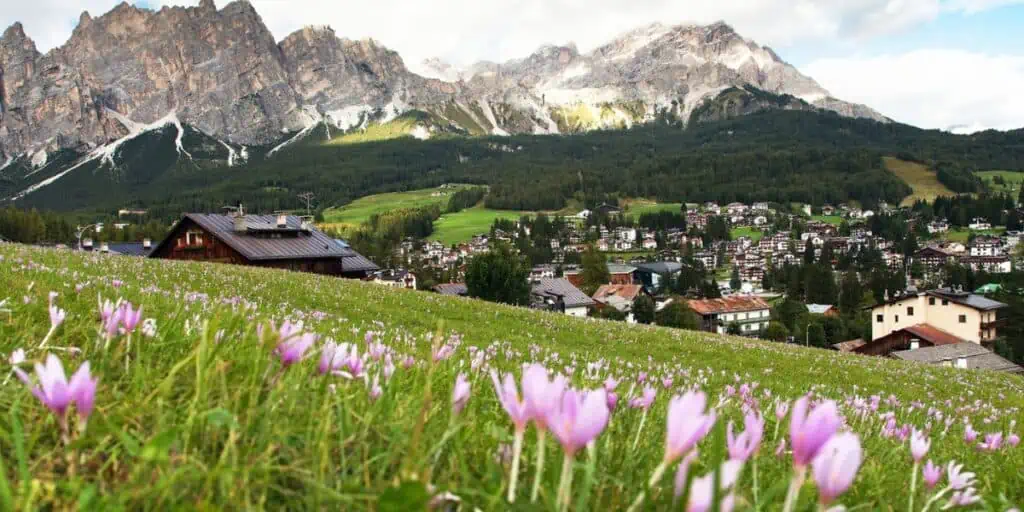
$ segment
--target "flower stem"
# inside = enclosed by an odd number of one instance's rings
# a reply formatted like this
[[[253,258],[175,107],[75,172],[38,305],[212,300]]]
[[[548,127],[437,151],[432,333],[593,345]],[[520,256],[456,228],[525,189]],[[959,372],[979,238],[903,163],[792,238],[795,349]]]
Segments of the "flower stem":
[[[520,460],[525,430],[516,429],[513,447],[513,458],[510,479],[510,483],[508,491],[507,499],[510,503],[514,503],[515,499]]]
[[[784,503],[783,512],[792,512],[795,508],[797,503],[800,490],[804,482],[807,470],[806,466],[797,466],[789,486],[786,498]]]
[[[632,446],[632,451],[636,451],[640,436],[645,424],[646,419],[647,415],[648,409],[645,408]]]
[[[911,481],[910,486],[909,495],[908,512],[914,512],[914,499],[916,491],[916,487],[917,477],[919,469],[919,462],[914,462],[912,469]]]
[[[648,483],[647,487],[652,487],[660,481],[668,467],[670,463],[666,460],[663,460],[655,469]],[[634,512],[640,509],[646,496],[646,489],[640,491],[628,510],[630,512]]]
[[[539,494],[540,484],[543,474],[545,451],[545,441],[546,431],[543,429],[538,429],[537,434],[537,445],[536,468],[531,494],[531,502],[536,502],[537,498]]]
[[[947,487],[942,490],[934,494],[932,498],[928,501],[922,509],[921,512],[927,512],[932,505],[941,498],[947,493],[951,490],[951,487]]]
[[[556,508],[563,511],[567,509],[570,501],[573,470],[574,456],[567,452],[564,457],[561,477],[559,486],[558,499],[556,504]]]
[[[757,467],[756,456],[752,458],[752,463],[753,495],[755,507],[755,510],[759,510],[758,483],[758,474]]]

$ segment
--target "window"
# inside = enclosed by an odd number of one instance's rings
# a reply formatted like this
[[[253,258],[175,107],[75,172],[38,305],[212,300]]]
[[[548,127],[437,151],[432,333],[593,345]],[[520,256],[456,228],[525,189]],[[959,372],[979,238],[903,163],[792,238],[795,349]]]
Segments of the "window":
[[[188,231],[186,234],[186,246],[201,246],[203,243],[203,231]]]
[[[945,306],[947,306],[949,302],[945,299],[942,300],[942,305]]]
[[[883,323],[884,319],[884,316],[880,314],[881,315],[876,315],[876,322],[879,323]]]
[[[899,316],[897,315],[895,315],[895,322],[898,323],[899,323]]]
[[[914,308],[912,307],[907,307],[907,316],[910,317],[914,316]]]
[[[965,315],[959,315],[959,323],[963,324],[967,323],[967,316]]]
[[[929,297],[928,301],[929,305],[934,306],[936,303],[936,301],[934,297]]]

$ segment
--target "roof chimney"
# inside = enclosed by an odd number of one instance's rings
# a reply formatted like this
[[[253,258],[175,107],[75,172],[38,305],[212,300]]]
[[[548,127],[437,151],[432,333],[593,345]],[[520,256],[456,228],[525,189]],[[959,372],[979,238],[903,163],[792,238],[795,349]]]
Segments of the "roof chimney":
[[[287,226],[287,215],[285,214],[279,214],[277,217],[277,227],[280,228],[286,228]]]
[[[966,357],[958,357],[956,360],[956,368],[965,369],[967,368],[967,361]]]
[[[235,232],[246,232],[246,223],[244,215],[236,214],[233,219],[233,228]]]
[[[143,243],[143,247],[147,249],[151,248],[152,244],[151,239],[149,238],[144,238]]]

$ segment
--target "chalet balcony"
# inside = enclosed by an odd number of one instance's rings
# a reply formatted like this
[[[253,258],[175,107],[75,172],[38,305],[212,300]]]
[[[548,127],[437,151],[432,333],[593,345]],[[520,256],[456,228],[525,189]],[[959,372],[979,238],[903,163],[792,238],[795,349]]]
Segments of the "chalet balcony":
[[[1005,327],[1007,324],[1007,319],[1003,318],[992,321],[988,322],[982,322],[980,325],[981,330],[986,330]]]

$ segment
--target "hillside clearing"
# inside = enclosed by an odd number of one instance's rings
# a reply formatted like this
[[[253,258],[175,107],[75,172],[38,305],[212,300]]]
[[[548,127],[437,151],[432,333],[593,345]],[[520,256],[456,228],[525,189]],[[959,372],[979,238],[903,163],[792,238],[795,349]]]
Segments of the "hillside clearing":
[[[903,199],[900,206],[909,206],[918,200],[931,201],[940,196],[952,196],[957,195],[938,180],[934,171],[919,163],[906,161],[891,157],[883,157],[884,164],[887,169],[909,185],[913,190],[912,194]]]
[[[1000,193],[1009,193],[1015,196],[1019,193],[1022,183],[1024,183],[1024,172],[994,170],[992,171],[980,171],[975,173],[993,192]],[[993,180],[997,177],[1001,177],[1004,182],[1003,184],[998,184]]]
[[[452,194],[463,189],[472,187],[469,185],[455,185],[450,186],[380,194],[365,196],[339,208],[331,208],[324,211],[324,219],[326,224],[340,225],[346,227],[355,227],[367,222],[372,215],[395,210],[419,208],[435,205],[446,206]]]
[[[439,241],[447,246],[468,241],[475,235],[488,234],[495,220],[499,219],[516,220],[525,215],[532,215],[532,212],[528,212],[505,210],[495,210],[478,206],[473,208],[469,208],[456,213],[444,214],[439,220],[434,223],[434,233],[428,238]]]
[[[513,443],[513,426],[496,398],[488,370],[512,371],[517,378],[523,363],[536,362],[568,376],[574,386],[593,390],[615,376],[618,401],[607,428],[567,466],[575,477],[568,489],[572,510],[622,510],[632,503],[664,456],[668,397],[696,388],[703,390],[720,417],[698,451],[693,472],[705,475],[725,457],[725,424],[742,419],[743,410],[760,410],[765,420],[763,446],[743,470],[734,492],[738,510],[779,508],[793,466],[789,452],[773,455],[790,422],[776,419],[774,403],[812,393],[816,400],[835,399],[847,426],[859,436],[865,459],[851,487],[837,502],[866,511],[899,507],[907,498],[911,462],[906,442],[885,429],[890,414],[897,430],[930,427],[930,459],[942,466],[954,459],[976,474],[982,509],[1001,512],[1024,502],[1024,446],[984,450],[963,441],[966,420],[984,434],[1013,432],[1024,403],[1024,380],[1006,375],[915,364],[693,332],[584,319],[286,271],[86,254],[0,244],[1,309],[0,354],[26,348],[28,364],[42,360],[51,349],[71,372],[87,360],[99,382],[87,429],[69,432],[70,444],[64,447],[57,420],[16,378],[0,386],[0,507],[6,510],[65,509],[99,510],[192,509],[199,502],[212,509],[422,510],[430,496],[457,496],[465,510],[554,509],[562,463],[559,445],[547,438],[545,471],[537,473],[535,429],[527,428],[516,506],[505,504],[510,469],[507,446]],[[299,330],[321,335],[305,359],[284,367],[275,352],[277,330],[256,328],[269,320],[303,322]],[[96,299],[129,300],[154,322],[145,332],[103,334]],[[361,379],[317,372],[325,338],[356,345]],[[644,509],[672,509],[672,476],[653,483]],[[454,413],[450,401],[457,374],[465,374],[472,389],[462,413]],[[50,330],[48,301],[68,312],[44,349],[37,348]],[[800,488],[798,510],[812,510],[818,495],[813,479]],[[628,406],[647,384],[656,393],[649,411]],[[529,505],[533,476],[540,475],[537,503]],[[930,495],[919,490],[918,506]]]

